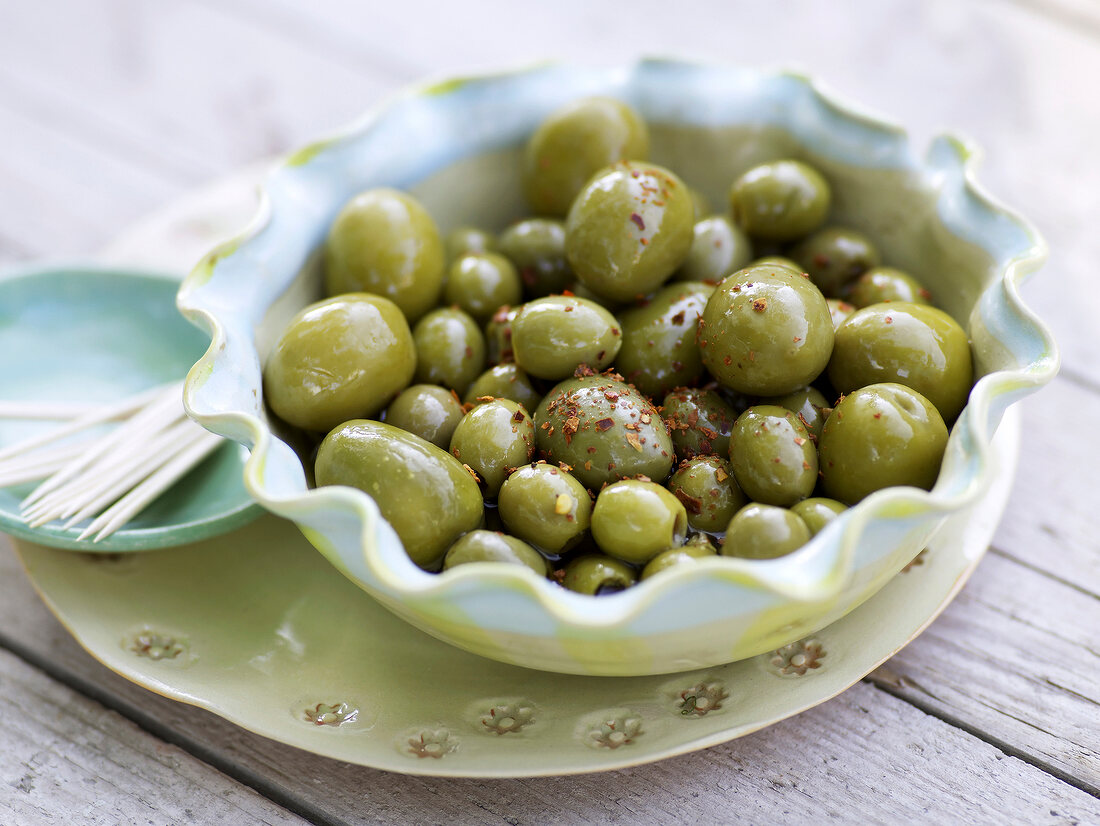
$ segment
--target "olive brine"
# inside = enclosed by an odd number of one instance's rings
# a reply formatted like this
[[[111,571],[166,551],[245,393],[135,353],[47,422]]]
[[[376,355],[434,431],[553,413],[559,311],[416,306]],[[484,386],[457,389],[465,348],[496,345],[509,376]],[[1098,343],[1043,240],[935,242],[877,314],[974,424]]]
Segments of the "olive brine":
[[[533,214],[498,233],[464,226],[442,237],[429,213],[410,194],[383,188],[362,192],[344,206],[331,227],[322,255],[328,298],[300,311],[281,334],[264,366],[265,399],[275,415],[314,438],[316,484],[354,486],[371,495],[416,564],[431,572],[486,561],[523,565],[573,591],[597,596],[623,589],[649,576],[714,555],[766,560],[794,552],[851,505],[880,489],[904,484],[930,490],[938,475],[951,424],[965,405],[974,377],[967,333],[910,273],[885,265],[873,241],[854,229],[829,224],[831,193],[827,178],[802,160],[783,159],[750,168],[730,185],[728,208],[711,215],[700,196],[671,171],[648,161],[649,135],[642,117],[622,101],[589,97],[552,113],[528,140],[518,174]]]

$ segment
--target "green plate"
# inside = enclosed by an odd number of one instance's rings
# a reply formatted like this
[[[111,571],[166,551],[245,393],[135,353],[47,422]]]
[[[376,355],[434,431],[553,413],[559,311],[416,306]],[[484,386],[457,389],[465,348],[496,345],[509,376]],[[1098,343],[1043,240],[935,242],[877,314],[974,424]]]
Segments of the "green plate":
[[[266,515],[238,531],[162,554],[76,554],[16,541],[17,551],[45,602],[84,648],[115,672],[162,695],[202,707],[261,735],[334,759],[409,774],[476,777],[508,777],[567,774],[626,768],[732,740],[823,702],[848,688],[914,638],[946,605],[969,576],[987,548],[1011,489],[1019,436],[1019,415],[1010,409],[993,441],[994,483],[980,500],[949,518],[929,549],[862,606],[810,637],[748,660],[679,674],[641,677],[589,677],[541,672],[488,660],[434,639],[393,615],[327,563],[290,522]]]
[[[175,297],[180,281],[176,276],[88,264],[17,270],[0,277],[0,400],[66,403],[110,403],[154,386],[182,378],[208,345],[208,337],[188,323],[176,310]],[[76,540],[86,522],[65,530],[57,524],[31,529],[19,516],[19,503],[38,483],[0,488],[0,531],[50,546],[82,550],[111,552],[156,549],[196,541],[242,525],[260,512],[243,487],[241,469],[247,452],[238,445],[226,443],[118,532],[98,543]],[[54,422],[0,419],[0,447],[58,425]]]

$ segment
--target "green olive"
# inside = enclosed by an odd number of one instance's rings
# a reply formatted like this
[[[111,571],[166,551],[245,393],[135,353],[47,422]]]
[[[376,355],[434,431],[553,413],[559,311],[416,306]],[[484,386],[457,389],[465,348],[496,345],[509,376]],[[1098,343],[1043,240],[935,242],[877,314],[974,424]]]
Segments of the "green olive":
[[[721,555],[752,559],[770,559],[784,556],[798,549],[811,539],[811,532],[803,520],[796,514],[785,508],[759,503],[750,503],[741,509],[728,524]]]
[[[871,493],[886,487],[901,485],[930,489],[937,479],[948,437],[946,425],[934,405],[919,393],[901,384],[881,383],[857,389],[840,400],[827,420],[819,441],[819,456],[823,489],[828,496],[849,504],[855,504]]]
[[[867,271],[852,283],[846,292],[846,296],[851,303],[860,308],[883,302],[905,302],[924,305],[931,304],[931,294],[916,278],[901,270],[890,267],[876,267]]]
[[[832,408],[830,404],[822,392],[813,386],[807,386],[779,397],[763,400],[764,404],[777,405],[793,412],[815,440],[819,437],[825,421]]]
[[[702,388],[680,388],[666,395],[662,403],[662,411],[669,429],[677,457],[682,460],[701,455],[712,455],[727,456],[729,451],[729,435],[737,415],[733,407],[713,390]]]
[[[738,392],[766,396],[783,395],[808,384],[821,373],[827,364],[833,347],[834,329],[828,306],[820,291],[805,277],[783,269],[755,266],[740,271],[722,282],[708,301],[700,322],[698,336],[704,364],[717,381]]]
[[[794,412],[775,405],[756,405],[745,410],[735,422],[730,438],[730,466],[737,483],[748,498],[757,502],[780,506],[789,506],[811,495],[818,479],[818,458],[811,435]]]
[[[543,121],[527,143],[523,159],[522,180],[527,200],[537,214],[565,216],[584,184],[600,169],[621,160],[648,158],[649,138],[645,123],[631,107],[621,101],[602,97],[594,97],[573,102],[558,109]]]
[[[572,375],[581,364],[599,372],[613,362],[622,344],[622,332],[614,316],[592,301],[572,296],[552,296],[534,300],[522,306],[512,324],[512,342],[516,363],[529,374],[544,379],[559,380]]]
[[[407,194],[391,189],[373,189],[360,194],[343,207],[331,227],[324,250],[325,285],[329,295],[353,292],[366,292],[384,296],[394,302],[412,324],[437,303],[444,279],[444,248],[434,221],[419,202]]]
[[[620,479],[642,475],[659,482],[665,479],[672,467],[674,452],[668,431],[659,413],[648,400],[636,390],[620,381],[606,376],[595,375],[562,381],[543,398],[535,414],[537,446],[542,456],[550,461],[566,463],[580,482],[593,491]]]
[[[853,305],[843,300],[830,298],[827,302],[835,330],[858,309]]]
[[[535,445],[534,426],[527,412],[516,402],[498,399],[473,407],[457,425],[450,444],[450,453],[480,477],[488,497],[495,498],[507,475],[518,467],[527,464],[532,457]]]
[[[788,241],[804,236],[818,228],[824,221],[829,211],[831,196],[829,185],[819,172],[806,164],[795,160],[781,160],[759,165],[750,169],[734,182],[730,191],[730,200],[734,221],[750,235],[773,240]]]
[[[840,227],[827,227],[816,232],[802,241],[792,250],[791,255],[825,295],[831,297],[839,296],[844,286],[867,270],[880,264],[880,256],[873,243],[863,234],[851,229]]]
[[[416,349],[405,317],[394,303],[379,296],[354,293],[332,298],[307,306],[292,319],[274,346],[264,367],[264,396],[273,411],[284,421],[302,429],[323,432],[348,419],[372,416],[381,410],[409,384],[417,365]]]
[[[668,549],[658,554],[645,565],[641,575],[643,581],[661,572],[672,568],[696,563],[698,560],[717,556],[717,551],[704,534],[696,534],[685,544],[679,547]]]
[[[588,492],[572,475],[556,466],[545,463],[537,463],[519,468],[506,478],[500,489],[497,504],[500,517],[511,534],[550,554],[558,554],[571,548],[584,537],[590,525],[592,505]]]
[[[444,242],[448,261],[453,263],[464,255],[489,252],[495,251],[497,244],[493,234],[479,228],[463,226],[455,229],[448,233]]]
[[[517,269],[527,295],[532,298],[563,292],[575,278],[565,254],[565,224],[561,220],[542,218],[533,218],[524,220],[512,225],[501,234],[499,241],[499,251],[510,259]]]
[[[677,498],[665,488],[652,482],[628,479],[607,486],[598,495],[592,515],[591,530],[594,541],[603,553],[633,564],[643,565],[663,550],[680,545],[686,536],[687,518],[685,508]]]
[[[621,561],[608,556],[597,554],[589,554],[572,559],[565,568],[562,584],[568,590],[592,596],[601,596],[619,592],[633,586],[637,581],[637,575],[632,567]]]
[[[452,434],[464,414],[462,406],[454,392],[436,385],[418,384],[405,389],[385,410],[384,421],[388,424],[414,434],[443,449],[449,449]]]
[[[363,490],[374,499],[383,518],[390,523],[412,560],[423,568],[432,568],[458,537],[480,526],[483,516],[483,498],[474,477],[447,452],[414,435],[387,424],[366,420],[352,420],[335,428],[322,441],[316,456],[316,479],[318,486],[343,485]]]
[[[474,530],[458,539],[446,552],[443,564],[444,571],[461,565],[482,562],[498,562],[526,566],[541,576],[547,576],[549,572],[547,561],[530,545],[514,537],[502,533],[486,530]]]
[[[692,198],[694,221],[699,222],[713,213],[710,202],[706,195],[696,188],[688,186]]]
[[[712,216],[696,222],[693,229],[693,240],[687,256],[676,275],[677,280],[692,281],[717,282],[748,265],[753,257],[751,242],[747,235],[724,216]]]
[[[512,344],[512,324],[519,311],[519,307],[501,306],[491,317],[484,329],[487,348],[487,356],[489,363],[494,365],[514,362],[514,352]]]
[[[668,482],[668,488],[684,506],[687,513],[688,525],[694,530],[715,533],[721,533],[739,508],[746,504],[747,500],[738,486],[726,461],[718,456],[701,456],[682,463]]]
[[[579,280],[594,292],[613,300],[628,301],[652,292],[668,279],[686,258],[693,240],[693,208],[690,192],[680,179],[668,170],[652,164],[624,162],[603,169],[587,183],[574,202],[566,220],[566,254]]]
[[[643,393],[652,397],[662,396],[673,388],[694,383],[702,375],[703,367],[696,336],[698,321],[714,288],[704,283],[678,283],[665,286],[643,305],[622,313],[618,316],[622,326],[622,345],[615,362],[616,370]]]
[[[515,364],[502,364],[491,368],[476,379],[470,386],[463,400],[467,404],[479,404],[490,399],[508,399],[520,404],[529,412],[535,411],[543,395],[532,384],[530,379],[524,371]]]
[[[847,509],[847,506],[837,500],[823,497],[811,497],[795,504],[789,509],[804,520],[812,535],[816,535],[828,524]]]
[[[507,258],[490,252],[466,254],[456,260],[450,268],[444,292],[444,299],[447,304],[457,306],[481,323],[487,322],[504,305],[518,304],[522,296],[522,286],[515,268]]]
[[[785,268],[796,274],[801,274],[805,271],[798,263],[787,257],[779,255],[770,255],[757,258],[751,261],[748,266],[755,268],[758,267],[768,267],[773,268],[780,267]]]
[[[846,393],[867,385],[884,382],[896,382],[912,388],[932,402],[946,421],[953,421],[966,403],[973,381],[971,353],[966,332],[950,315],[934,307],[903,302],[888,302],[874,305],[858,310],[837,329],[835,343],[828,369],[829,378],[838,392]]]
[[[417,355],[416,380],[421,383],[438,384],[454,390],[461,395],[484,369],[486,360],[486,346],[482,333],[475,321],[466,313],[456,308],[443,308],[434,310],[423,317],[414,327],[413,334]]]

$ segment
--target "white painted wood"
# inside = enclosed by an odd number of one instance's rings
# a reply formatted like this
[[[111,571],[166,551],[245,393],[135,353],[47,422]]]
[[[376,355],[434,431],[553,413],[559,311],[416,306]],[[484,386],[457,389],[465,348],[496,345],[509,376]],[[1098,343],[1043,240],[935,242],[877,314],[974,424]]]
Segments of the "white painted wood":
[[[0,823],[22,826],[41,824],[78,824],[82,826],[117,826],[121,824],[231,823],[240,824],[297,824],[306,822],[178,748],[168,745],[118,715],[42,674],[10,653],[0,650],[0,793]]]

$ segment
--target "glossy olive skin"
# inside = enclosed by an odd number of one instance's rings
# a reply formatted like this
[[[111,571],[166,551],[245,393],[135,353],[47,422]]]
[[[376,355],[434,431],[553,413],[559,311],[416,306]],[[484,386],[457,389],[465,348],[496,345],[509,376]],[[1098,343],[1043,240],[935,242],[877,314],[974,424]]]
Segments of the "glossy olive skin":
[[[622,334],[618,321],[604,308],[587,299],[562,295],[537,299],[523,305],[512,323],[512,345],[516,363],[532,376],[552,380],[559,380],[572,375],[579,365],[583,364],[599,372],[614,362],[622,344]]]
[[[576,279],[565,255],[565,224],[562,220],[543,218],[533,218],[521,221],[509,227],[499,237],[498,248],[501,253],[510,259],[517,269],[528,298],[535,298],[563,291]]]
[[[662,288],[643,305],[619,314],[622,331],[622,345],[615,362],[615,369],[647,396],[661,397],[673,388],[694,383],[703,373],[702,361],[696,339],[698,321],[714,288],[704,283],[675,283]]]
[[[801,274],[805,271],[798,263],[790,258],[779,255],[769,255],[752,260],[748,266],[754,267],[769,267],[774,268],[778,267],[785,268],[796,274]]]
[[[835,344],[828,368],[829,378],[838,392],[846,393],[869,384],[895,382],[911,387],[932,402],[946,421],[953,421],[966,403],[973,381],[972,359],[967,334],[950,315],[934,307],[903,302],[887,302],[860,309],[837,328]]]
[[[462,401],[467,404],[480,404],[490,398],[507,399],[519,403],[529,412],[535,411],[543,395],[533,385],[526,373],[515,364],[501,364],[493,367],[479,376],[470,386]]]
[[[490,364],[494,365],[514,362],[514,350],[512,344],[512,324],[519,311],[519,307],[502,306],[491,316],[484,329],[487,348],[487,358]]]
[[[548,576],[549,566],[546,560],[532,547],[523,541],[499,532],[484,530],[474,530],[462,536],[448,549],[445,555],[442,568],[446,570],[462,565],[480,562],[500,562],[525,566],[541,576]]]
[[[634,479],[627,479],[607,486],[598,495],[592,515],[591,530],[593,538],[600,550],[611,556],[636,565],[643,565],[663,550],[681,545],[686,535],[688,515],[679,499],[662,486],[651,482]]]
[[[815,535],[847,509],[847,506],[837,500],[824,497],[811,497],[795,504],[789,510],[798,515],[806,524],[812,535]]]
[[[694,530],[715,533],[721,533],[735,513],[748,502],[738,486],[726,460],[717,456],[701,456],[681,463],[668,482],[668,488],[684,506],[687,514],[688,525]]]
[[[687,256],[675,276],[676,280],[709,282],[715,283],[748,265],[753,257],[752,245],[748,236],[725,216],[716,215],[697,221],[693,229],[693,240]]]
[[[449,270],[444,292],[445,304],[458,306],[480,323],[485,324],[502,306],[516,304],[522,299],[522,287],[519,276],[514,266],[507,258],[491,252],[466,254],[454,261]]]
[[[799,243],[791,252],[791,257],[796,260],[803,270],[827,297],[838,297],[844,286],[867,270],[878,266],[881,260],[878,250],[870,240],[860,232],[842,227],[827,227],[816,232]]]
[[[630,386],[607,376],[594,375],[566,380],[554,387],[543,399],[535,413],[537,448],[547,461],[566,463],[580,482],[593,491],[620,479],[642,475],[660,483],[667,477],[673,464],[674,452],[669,433],[659,413],[647,399]]]
[[[323,432],[348,419],[375,415],[412,381],[418,356],[404,315],[394,303],[378,296],[356,293],[335,297],[307,306],[291,320],[274,346],[264,366],[264,396],[272,410],[284,421],[307,430]]]
[[[427,314],[412,328],[417,355],[416,380],[421,383],[438,384],[454,390],[461,395],[483,370],[486,362],[486,345],[480,328],[468,314],[456,308],[440,308]]]
[[[385,188],[369,190],[355,197],[340,211],[332,225],[324,249],[325,290],[331,295],[353,292],[365,292],[385,296],[400,308],[411,324],[438,303],[443,284],[445,262],[443,245],[434,221],[418,201],[405,193]]]
[[[860,308],[883,302],[905,302],[924,305],[931,305],[931,293],[913,276],[901,270],[890,267],[876,267],[865,272],[850,285],[844,293],[849,302]]]
[[[816,170],[804,163],[792,160],[782,160],[759,165],[747,171],[731,185],[730,202],[734,221],[750,235],[766,239],[785,241],[796,239],[817,229],[824,221],[829,211],[831,196],[829,185]]]
[[[606,168],[593,177],[583,188],[570,209],[566,221],[566,251],[568,259],[580,282],[596,293],[612,300],[629,301],[654,291],[678,269],[687,257],[693,241],[694,214],[690,190],[673,172],[653,164],[622,162]]]
[[[621,160],[646,160],[649,150],[648,129],[639,115],[627,104],[610,98],[594,97],[576,101],[559,108],[541,123],[526,145],[521,169],[524,192],[534,212],[541,215],[563,216],[587,181],[600,169]]]
[[[571,548],[584,537],[590,527],[592,507],[591,498],[581,483],[566,471],[547,463],[536,463],[519,468],[507,477],[500,489],[497,502],[499,515],[510,533],[549,554],[558,554]]]
[[[535,448],[534,425],[528,413],[516,402],[498,399],[473,407],[457,425],[450,443],[450,452],[454,457],[477,473],[481,480],[487,497],[495,498],[502,484],[512,470],[529,463]]]
[[[833,347],[834,327],[826,300],[808,278],[780,268],[754,266],[740,271],[722,282],[708,301],[699,326],[698,338],[704,365],[720,383],[738,392],[766,396],[783,395],[806,385],[822,372],[829,360]]]
[[[316,460],[317,486],[345,485],[361,489],[374,499],[382,515],[394,529],[412,560],[423,568],[432,568],[458,537],[480,526],[483,516],[483,499],[477,483],[469,472],[447,452],[414,435],[387,424],[366,420],[352,420],[337,427],[326,436],[319,447]]]
[[[466,254],[492,252],[496,250],[497,242],[493,234],[479,228],[465,226],[454,229],[447,233],[444,243],[447,256],[447,261],[452,263]]]
[[[731,405],[713,390],[704,388],[681,388],[671,392],[663,398],[662,409],[678,459],[683,460],[702,455],[718,455],[725,458],[729,451],[729,435],[738,414]]]
[[[445,450],[449,448],[451,437],[464,414],[462,405],[453,392],[436,385],[418,384],[405,389],[385,410],[384,421],[388,424],[411,433]]]
[[[698,534],[685,544],[679,547],[667,549],[654,557],[645,565],[640,578],[644,580],[664,571],[679,566],[692,564],[701,559],[717,556],[717,551],[703,534]]]
[[[929,490],[937,479],[949,433],[941,416],[931,402],[912,389],[896,383],[882,383],[861,388],[845,396],[837,405],[827,421],[819,441],[819,455],[823,490],[830,497],[848,504],[855,504],[871,493],[890,486],[905,485]]]
[[[770,559],[784,556],[803,546],[812,537],[809,528],[799,516],[788,509],[760,503],[750,503],[740,510],[729,523],[720,555],[751,559]]]
[[[571,591],[592,596],[599,596],[618,592],[633,586],[637,581],[637,575],[631,566],[617,559],[599,554],[589,554],[572,559],[565,567],[561,585]]]
[[[835,329],[837,328],[858,309],[852,304],[841,299],[828,298],[827,302]]]
[[[738,484],[747,497],[756,502],[786,507],[810,496],[816,484],[818,473],[818,461],[815,446],[808,431],[794,412],[775,405],[756,405],[745,410],[734,424],[730,441],[730,467]]]
[[[825,421],[832,408],[829,402],[821,391],[812,386],[807,386],[782,396],[764,400],[765,404],[777,405],[793,412],[815,440],[819,437]]]

